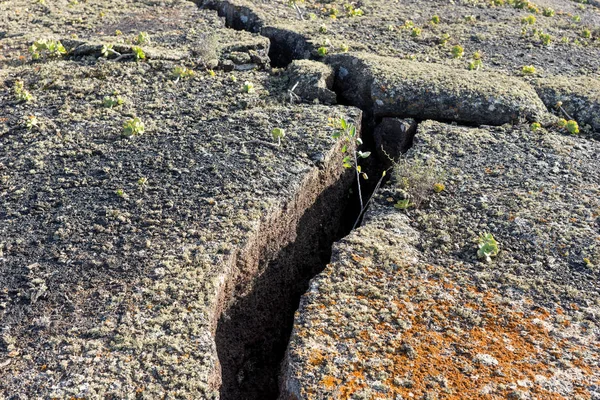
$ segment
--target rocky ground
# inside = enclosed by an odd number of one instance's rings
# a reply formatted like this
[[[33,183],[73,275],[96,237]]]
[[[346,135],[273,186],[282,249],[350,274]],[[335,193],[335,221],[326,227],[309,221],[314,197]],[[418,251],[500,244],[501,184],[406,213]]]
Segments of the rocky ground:
[[[325,1],[225,0],[116,2],[103,0],[0,0],[0,397],[12,399],[47,398],[397,399],[420,398],[600,398],[599,266],[600,262],[600,147],[600,8],[596,1],[545,0]],[[351,169],[344,168],[342,142],[333,138],[340,116],[356,124],[371,155],[361,163],[371,179],[361,182],[366,200],[384,167],[390,179],[377,189],[362,225],[332,247],[332,242],[347,234],[358,214],[357,186]],[[478,257],[478,237],[488,232],[498,241],[499,252],[488,259]]]

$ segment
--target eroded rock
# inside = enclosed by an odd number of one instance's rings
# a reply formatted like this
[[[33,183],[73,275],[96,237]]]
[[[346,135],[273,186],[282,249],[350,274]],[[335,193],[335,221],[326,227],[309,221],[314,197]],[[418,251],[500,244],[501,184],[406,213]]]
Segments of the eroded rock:
[[[554,109],[562,117],[566,117],[556,108],[559,101],[562,105],[562,108],[584,128],[588,126],[587,130],[594,130],[600,136],[600,82],[597,78],[587,77],[577,77],[573,78],[559,77],[551,77],[553,78],[537,79],[534,81],[534,85],[540,97],[549,109]]]
[[[297,98],[302,101],[311,103],[315,101],[325,104],[336,104],[336,93],[331,90],[333,86],[334,78],[334,72],[332,68],[325,64],[318,62],[306,60],[295,60],[288,68],[288,75],[289,79],[288,90],[293,91],[291,95],[293,99]]]
[[[385,118],[376,126],[373,134],[375,142],[375,150],[377,151],[380,161],[387,167],[391,166],[393,162],[398,160],[402,153],[406,152],[412,145],[413,138],[417,128],[417,122],[413,119]]]
[[[329,57],[326,61],[336,68],[336,86],[345,100],[355,105],[371,109],[375,117],[407,117],[421,119],[449,120],[474,124],[500,125],[524,120],[541,122],[545,124],[554,120],[532,87],[520,79],[492,72],[459,70],[442,65],[357,53],[359,54],[342,54]]]
[[[598,398],[600,340],[593,332],[599,324],[600,237],[598,233],[599,188],[600,144],[587,139],[548,132],[532,133],[526,128],[503,127],[475,129],[427,121],[421,123],[406,162],[395,170],[392,182],[381,189],[362,226],[335,245],[331,264],[312,281],[298,311],[282,375],[282,399],[377,398],[433,398],[444,397],[477,398],[483,395],[509,399],[518,388],[521,398]],[[396,192],[412,193],[417,189],[429,198],[429,208],[398,210]],[[499,254],[488,263],[478,256],[478,236],[483,232],[491,232],[499,243]],[[442,192],[420,187],[420,181],[431,181],[445,184]]]

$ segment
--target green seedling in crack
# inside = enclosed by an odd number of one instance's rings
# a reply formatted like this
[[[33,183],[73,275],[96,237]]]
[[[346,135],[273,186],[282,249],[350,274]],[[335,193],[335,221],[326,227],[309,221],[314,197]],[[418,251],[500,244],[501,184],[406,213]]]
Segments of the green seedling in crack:
[[[498,243],[495,239],[491,233],[481,233],[478,239],[478,244],[479,248],[477,254],[478,258],[483,259],[487,262],[491,262],[491,257],[495,257],[499,252],[499,248]]]
[[[135,60],[138,61],[146,58],[145,52],[143,51],[141,47],[137,46],[132,46],[131,49],[133,53],[134,57]]]
[[[368,158],[371,154],[370,152],[364,152],[357,149],[362,145],[363,141],[358,135],[356,126],[343,118],[333,121],[333,125],[337,128],[336,132],[331,137],[342,142],[342,146],[341,151],[344,156],[342,160],[343,167],[349,169],[353,169],[356,176],[360,206],[360,212],[354,224],[352,229],[356,228],[362,216],[366,210],[372,198],[372,195],[365,204],[362,194],[361,180],[367,180],[368,176],[359,164],[359,160]],[[375,188],[374,193],[376,193],[383,180],[386,175],[387,171],[384,171]]]
[[[453,46],[451,51],[453,58],[459,58],[463,57],[464,53],[464,51],[463,47],[459,45],[454,45],[456,46]]]
[[[110,55],[121,56],[121,54],[113,49],[113,44],[104,44],[101,49],[101,55],[106,58],[109,58]]]
[[[68,53],[60,41],[41,39],[34,42],[28,49],[31,56],[33,60],[39,60],[43,56],[50,58],[57,58]]]

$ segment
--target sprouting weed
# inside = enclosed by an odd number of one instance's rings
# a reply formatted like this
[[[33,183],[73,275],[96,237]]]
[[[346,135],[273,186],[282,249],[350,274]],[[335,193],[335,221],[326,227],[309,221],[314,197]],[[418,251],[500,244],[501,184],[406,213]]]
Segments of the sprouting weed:
[[[16,100],[20,102],[28,102],[33,100],[33,96],[29,91],[24,88],[24,82],[20,80],[16,80],[14,84],[13,90]]]
[[[150,40],[150,38],[147,32],[139,32],[136,38],[135,37],[135,42],[137,45],[141,45],[148,44]]]
[[[281,141],[285,136],[285,130],[281,128],[274,128],[271,133],[274,140],[275,140],[278,142],[278,146],[281,146]]]
[[[250,94],[255,92],[254,85],[254,84],[248,81],[245,81],[243,87],[243,91],[246,93]]]
[[[328,50],[327,47],[321,46],[323,47],[319,47],[317,51],[319,55],[319,56],[323,57],[327,55],[328,54]]]
[[[116,107],[121,105],[125,102],[124,101],[120,96],[116,95],[114,96],[105,96],[103,99],[103,106],[106,108],[111,108]]]
[[[172,74],[172,76],[177,80],[192,77],[196,74],[194,71],[184,66],[177,66],[173,69]]]
[[[123,129],[122,136],[127,137],[141,135],[145,130],[144,123],[137,117],[129,120],[124,124]]]
[[[464,51],[463,47],[459,45],[456,45],[452,47],[451,51],[453,58],[459,58],[463,57],[464,53]]]
[[[485,259],[486,262],[491,262],[491,257],[495,257],[499,252],[499,247],[497,242],[494,237],[491,233],[481,233],[478,239],[478,243],[479,249],[476,255],[481,259]]]
[[[567,131],[572,134],[577,134],[580,132],[578,124],[575,120],[569,120],[568,122],[567,120],[566,127]]]
[[[535,67],[531,65],[527,65],[522,67],[522,73],[525,74],[534,74],[536,73],[536,69]]]
[[[31,56],[33,60],[38,60],[44,55],[50,58],[54,58],[59,57],[68,53],[60,41],[41,39],[34,42],[28,49]]]
[[[533,122],[530,126],[531,131],[535,131],[534,132],[540,129],[541,129],[541,124],[538,122]]]
[[[133,53],[135,60],[138,61],[146,58],[146,56],[144,52],[141,47],[137,46],[132,46],[131,49]]]

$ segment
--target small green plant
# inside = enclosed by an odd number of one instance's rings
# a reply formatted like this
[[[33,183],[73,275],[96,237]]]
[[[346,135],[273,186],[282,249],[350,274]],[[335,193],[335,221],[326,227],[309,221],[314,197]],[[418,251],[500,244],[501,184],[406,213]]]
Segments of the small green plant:
[[[405,210],[415,205],[412,203],[411,203],[410,199],[400,199],[402,200],[398,200],[394,205],[394,207],[401,210]]]
[[[525,74],[534,74],[536,73],[536,69],[535,67],[531,65],[527,65],[522,67],[522,73]]]
[[[126,137],[135,136],[143,134],[145,130],[144,123],[137,117],[129,120],[124,124],[123,129],[122,136]]]
[[[551,8],[544,8],[543,11],[543,15],[547,17],[553,17],[555,14],[555,10]]]
[[[440,23],[440,17],[438,15],[434,15],[433,17],[432,15],[431,22],[436,25]]]
[[[317,51],[319,55],[319,56],[323,57],[327,55],[328,54],[328,50],[327,47],[323,46],[321,47],[319,47]]]
[[[25,118],[25,124],[28,130],[30,131],[39,126],[39,119],[34,115],[30,115],[26,117]]]
[[[478,70],[482,68],[483,67],[483,63],[482,60],[478,59],[474,59],[476,60],[473,60],[469,63],[468,68],[470,70]]]
[[[326,34],[328,31],[327,25],[323,24],[319,27],[319,33],[324,34]]]
[[[172,70],[172,75],[175,79],[177,81],[181,79],[185,79],[191,77],[195,75],[194,71],[184,66],[177,66]]]
[[[450,39],[452,37],[447,33],[443,33],[445,34],[442,34],[439,40],[440,45],[445,46]]]
[[[456,45],[452,47],[451,51],[453,58],[459,58],[463,57],[464,53],[464,51],[463,47],[459,45]]]
[[[355,8],[355,6],[351,4],[345,4],[344,7],[346,11],[348,17],[352,17],[363,16],[364,14],[364,12],[359,8]]]
[[[479,248],[477,254],[478,258],[483,259],[487,262],[491,262],[491,257],[495,257],[499,252],[499,247],[497,242],[494,237],[491,233],[481,233],[478,239],[478,244]]]
[[[137,45],[144,45],[149,43],[150,39],[150,38],[147,32],[139,32],[137,36],[134,41]]]
[[[535,131],[534,132],[540,129],[541,129],[541,124],[539,122],[535,122],[530,125],[530,127],[531,131]]]
[[[444,178],[444,174],[437,168],[432,159],[425,162],[421,160],[410,160],[402,156],[398,161],[394,162],[393,169],[393,180],[405,194],[401,198],[411,201],[405,203],[413,207],[418,208],[428,201],[432,193],[438,193],[446,189],[443,184]]]
[[[276,140],[278,144],[278,146],[281,146],[281,141],[285,136],[285,130],[281,128],[274,128],[271,133],[274,140]]]
[[[581,21],[581,17],[579,15],[575,15],[573,16],[572,17],[572,21],[577,23]]]
[[[414,37],[420,36],[422,31],[421,28],[415,27],[411,29],[411,36]]]
[[[116,195],[122,198],[126,197],[125,196],[124,190],[122,189],[117,189],[115,192]]]
[[[246,93],[250,94],[255,92],[254,84],[252,82],[246,81],[245,80],[243,87],[243,91]]]
[[[566,127],[567,131],[572,134],[577,134],[580,132],[578,124],[575,120],[569,120],[568,122],[567,120]]]
[[[583,29],[581,33],[581,37],[586,38],[591,38],[592,35],[590,30],[586,28],[587,29]]]
[[[148,179],[145,177],[140,177],[137,182],[141,189],[145,188],[147,185]]]
[[[29,91],[25,89],[24,84],[24,82],[20,80],[16,80],[14,84],[13,90],[15,97],[18,102],[28,102],[33,100],[33,96]]]
[[[135,60],[138,61],[146,58],[146,56],[144,52],[141,47],[137,46],[132,46],[131,49],[133,53],[134,57]]]
[[[115,29],[115,36],[121,36],[123,34],[121,30],[117,29],[116,31]]]
[[[113,44],[104,44],[101,49],[101,55],[106,58],[109,58],[110,55],[114,55],[118,56],[122,55],[113,49]]]
[[[465,22],[471,23],[475,23],[476,21],[476,17],[473,15],[465,15],[464,18]]]
[[[214,78],[215,76],[216,78],[216,72],[214,70],[210,69],[209,69],[207,71],[209,75],[210,76]]]
[[[530,15],[526,17],[524,17],[521,19],[521,23],[523,24],[531,25],[535,24],[536,20],[536,18],[534,15]]]
[[[44,56],[51,58],[56,58],[66,54],[67,52],[63,45],[58,41],[45,39],[41,39],[34,42],[29,48],[29,52],[33,60],[37,60]]]
[[[345,53],[349,51],[349,47],[346,43],[342,43],[340,46],[340,50]]]
[[[103,99],[103,106],[106,108],[113,108],[121,105],[125,102],[124,101],[120,96],[116,95],[112,96],[105,96]]]
[[[550,34],[542,33],[540,33],[539,36],[541,40],[543,45],[547,46],[551,43],[552,39]]]
[[[360,205],[360,212],[354,224],[353,229],[357,226],[372,197],[368,199],[366,203],[363,200],[361,184],[361,179],[365,180],[369,179],[367,175],[359,164],[359,160],[368,158],[371,153],[358,150],[358,147],[363,144],[362,140],[358,135],[356,126],[343,118],[331,122],[337,129],[332,138],[343,141],[341,151],[344,156],[342,160],[342,165],[348,169],[353,169],[356,175]],[[385,170],[375,187],[375,193],[386,175]]]

